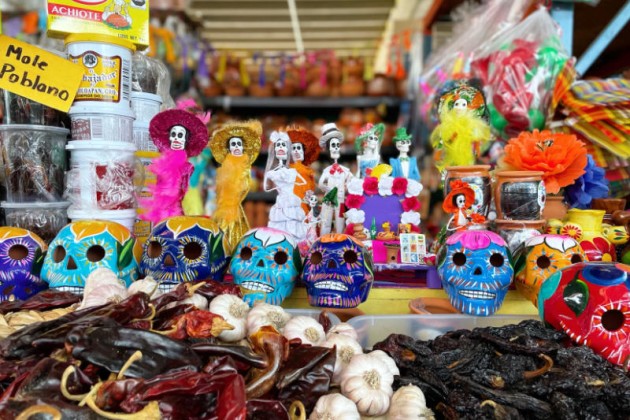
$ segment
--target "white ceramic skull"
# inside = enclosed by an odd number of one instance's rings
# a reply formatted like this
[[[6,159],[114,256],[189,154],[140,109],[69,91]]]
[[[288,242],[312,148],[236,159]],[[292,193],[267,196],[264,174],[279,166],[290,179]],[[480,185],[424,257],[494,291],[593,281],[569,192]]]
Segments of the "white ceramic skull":
[[[172,150],[185,150],[186,142],[188,138],[188,130],[184,127],[180,125],[176,125],[171,128],[169,137],[170,141],[170,145]]]
[[[242,156],[243,152],[243,142],[241,138],[237,137],[231,137],[228,143],[229,150],[232,155],[237,156]]]
[[[293,143],[292,146],[292,158],[294,162],[300,162],[304,160],[304,148],[302,144],[300,143]]]
[[[376,133],[372,133],[368,136],[366,144],[367,148],[367,149],[374,150],[378,149],[379,142],[379,138]]]
[[[280,139],[275,142],[274,147],[274,151],[277,159],[280,160],[284,161],[288,160],[288,147],[287,143],[284,139]]]
[[[468,105],[467,101],[465,99],[461,98],[458,98],[454,103],[453,107],[455,110],[462,111],[467,109]]]
[[[462,194],[456,196],[456,204],[459,209],[464,209],[466,205],[466,197]]]
[[[398,141],[395,143],[396,149],[400,152],[405,153],[409,153],[410,149],[410,141],[404,140],[400,140],[402,141]]]
[[[340,140],[336,138],[332,138],[329,143],[329,149],[330,155],[332,159],[339,159],[340,157],[341,142]]]
[[[318,197],[314,194],[313,194],[309,197],[308,198],[308,203],[311,208],[313,208],[317,206],[318,204]]]

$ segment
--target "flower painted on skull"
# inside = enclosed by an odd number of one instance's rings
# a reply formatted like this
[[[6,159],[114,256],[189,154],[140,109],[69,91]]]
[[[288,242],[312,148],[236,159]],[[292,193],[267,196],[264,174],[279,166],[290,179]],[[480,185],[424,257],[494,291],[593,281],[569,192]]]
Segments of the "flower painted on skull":
[[[39,236],[25,229],[10,227],[0,227],[0,301],[9,300],[14,298],[23,300],[49,287],[47,283],[43,282],[39,277],[47,247],[45,243]]]
[[[127,228],[115,222],[96,220],[87,220],[71,223],[62,229],[51,243],[43,264],[42,279],[48,283],[50,287],[82,294],[85,281],[90,273],[99,268],[107,268],[113,271],[127,287],[138,278],[138,263],[142,251],[141,247]]]
[[[602,237],[595,237],[590,240],[584,240],[580,241],[580,244],[587,256],[589,261],[596,262],[594,261],[610,262],[616,260],[616,251],[614,246],[607,240]]]
[[[537,306],[538,293],[543,282],[558,270],[573,264],[587,261],[586,255],[577,241],[570,237],[559,235],[537,235],[526,240],[523,247],[517,252],[515,268],[515,282],[517,290]]]
[[[630,266],[614,263],[600,263],[588,262],[573,265],[558,271],[543,283],[539,295],[539,313],[541,318],[553,327],[566,333],[578,344],[588,346],[612,363],[623,366],[630,356]]]
[[[306,285],[308,297],[310,305],[320,307],[347,308],[353,308],[366,300],[373,282],[373,273],[371,257],[364,247],[362,243],[351,236],[343,234],[327,234],[318,239],[313,245],[306,260],[303,275],[303,280]]]
[[[151,276],[160,283],[160,290],[169,291],[181,283],[185,282],[208,279],[221,280],[228,263],[225,240],[223,233],[214,221],[206,217],[188,216],[176,216],[164,220],[154,227],[144,247],[140,268],[141,273],[146,276]]]
[[[259,301],[277,305],[281,304],[283,300],[291,294],[296,280],[302,268],[302,263],[296,239],[288,233],[274,228],[263,227],[248,231],[243,237],[237,246],[231,261],[229,270],[234,279],[234,283],[240,286],[243,295],[243,299],[251,305]]]
[[[513,275],[513,269],[511,265],[511,258],[505,242],[500,236],[492,232],[483,230],[458,231],[446,240],[446,246],[442,247],[438,267],[443,286],[449,296],[450,302],[455,308],[464,313],[474,315],[489,316],[498,310],[505,297]]]

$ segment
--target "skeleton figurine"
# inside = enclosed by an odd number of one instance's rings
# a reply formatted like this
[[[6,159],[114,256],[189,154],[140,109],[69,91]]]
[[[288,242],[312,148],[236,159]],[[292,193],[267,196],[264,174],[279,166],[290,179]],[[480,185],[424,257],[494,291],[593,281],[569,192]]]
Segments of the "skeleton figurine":
[[[243,144],[242,139],[237,137],[234,137],[229,140],[228,145],[230,153],[234,156],[242,156],[243,152]]]
[[[420,182],[420,175],[416,159],[415,157],[410,157],[409,154],[412,137],[409,133],[408,135],[405,127],[399,127],[393,139],[395,146],[399,153],[398,158],[390,158],[389,163],[393,170],[392,177],[401,177],[414,180]]]
[[[352,174],[348,168],[337,164],[340,157],[341,144],[345,138],[334,123],[327,123],[322,128],[322,135],[320,138],[320,145],[322,148],[327,147],[331,157],[334,161],[333,165],[326,167],[323,171],[318,184],[319,188],[326,193],[321,214],[321,228],[320,235],[330,234],[333,223],[337,233],[344,233],[345,221],[343,211],[343,207],[345,199],[345,192],[347,183],[353,178]],[[336,189],[336,193],[332,192]]]
[[[363,178],[367,176],[370,171],[380,163],[380,146],[382,142],[385,128],[384,124],[380,123],[375,125],[367,124],[362,130],[360,134],[355,141],[355,148],[357,152],[357,161],[358,165],[357,172],[357,177]]]
[[[301,205],[301,200],[294,192],[294,184],[306,184],[304,178],[293,168],[288,167],[290,157],[291,143],[289,136],[282,132],[274,131],[270,137],[270,147],[268,157],[268,161],[263,184],[265,191],[278,191],[275,204],[270,208],[268,227],[284,231],[290,233],[300,241],[306,238],[305,214]]]
[[[139,217],[155,224],[169,217],[183,215],[182,202],[188,188],[189,179],[193,171],[193,166],[188,162],[188,158],[199,155],[208,144],[208,133],[206,125],[195,114],[179,109],[174,109],[161,112],[151,120],[149,129],[152,140],[162,155],[154,161],[147,169],[156,175],[156,183],[150,185],[151,199],[141,200],[140,205],[147,210]]]

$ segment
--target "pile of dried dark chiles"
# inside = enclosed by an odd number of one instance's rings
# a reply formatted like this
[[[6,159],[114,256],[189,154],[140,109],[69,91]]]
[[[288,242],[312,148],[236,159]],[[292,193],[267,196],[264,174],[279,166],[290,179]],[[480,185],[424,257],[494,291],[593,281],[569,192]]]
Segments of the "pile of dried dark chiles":
[[[531,320],[504,327],[454,331],[438,337],[431,341],[417,341],[408,336],[393,334],[373,347],[391,354],[399,367],[402,374],[396,381],[394,389],[407,384],[417,385],[423,390],[429,407],[440,417],[450,419],[630,419],[630,379],[623,369],[611,364],[584,346],[573,346],[565,334],[545,327],[541,322]]]

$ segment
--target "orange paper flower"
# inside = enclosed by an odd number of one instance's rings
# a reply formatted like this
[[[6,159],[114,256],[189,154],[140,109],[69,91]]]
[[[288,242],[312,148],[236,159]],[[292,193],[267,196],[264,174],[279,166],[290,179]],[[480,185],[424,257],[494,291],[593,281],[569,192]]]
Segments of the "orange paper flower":
[[[511,139],[505,148],[505,163],[519,170],[542,171],[546,189],[549,194],[557,194],[561,188],[571,184],[582,175],[587,164],[587,152],[582,142],[574,135],[534,130],[533,133],[523,132],[516,138]]]

